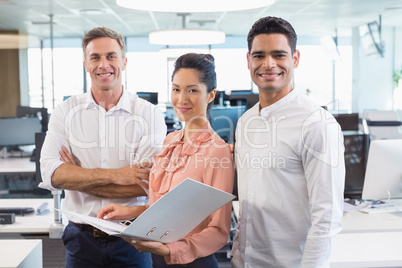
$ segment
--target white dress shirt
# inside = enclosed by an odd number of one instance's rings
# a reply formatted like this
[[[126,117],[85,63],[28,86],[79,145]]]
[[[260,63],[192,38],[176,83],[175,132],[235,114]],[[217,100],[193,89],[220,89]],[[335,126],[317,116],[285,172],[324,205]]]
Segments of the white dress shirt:
[[[63,163],[60,159],[59,151],[63,145],[71,152],[79,166],[89,169],[97,168],[114,169],[121,168],[133,164],[146,161],[153,161],[153,156],[162,150],[163,141],[166,136],[166,126],[162,112],[150,103],[123,89],[123,93],[117,105],[108,111],[96,104],[90,92],[69,98],[56,107],[50,118],[48,131],[41,151],[41,170],[43,182],[39,184],[40,187],[51,190],[59,190],[52,187],[51,178],[55,170]],[[63,209],[91,216],[96,216],[98,210],[112,202],[124,205],[134,204],[138,198],[116,199],[101,198],[78,191],[65,190],[65,199],[63,203]]]
[[[232,263],[234,267],[287,267],[329,267],[328,261],[331,249],[331,239],[342,229],[343,195],[345,174],[343,137],[339,125],[330,113],[310,102],[307,98],[292,91],[277,102],[259,111],[259,103],[246,112],[239,120],[236,131],[236,166],[238,174],[238,190],[240,206],[238,231],[232,251],[233,258]]]

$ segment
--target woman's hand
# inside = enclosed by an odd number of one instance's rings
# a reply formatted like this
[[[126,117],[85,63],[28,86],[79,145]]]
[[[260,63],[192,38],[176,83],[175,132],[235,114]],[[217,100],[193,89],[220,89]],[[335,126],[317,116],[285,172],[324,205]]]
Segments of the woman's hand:
[[[148,252],[159,255],[163,256],[167,256],[170,255],[170,251],[168,246],[164,244],[159,242],[149,241],[140,240],[124,239],[128,242],[132,244],[135,248],[141,252]]]
[[[146,206],[131,206],[133,207],[124,206],[112,203],[98,211],[97,218],[105,219],[122,220],[126,220],[138,217],[140,214],[146,210]]]

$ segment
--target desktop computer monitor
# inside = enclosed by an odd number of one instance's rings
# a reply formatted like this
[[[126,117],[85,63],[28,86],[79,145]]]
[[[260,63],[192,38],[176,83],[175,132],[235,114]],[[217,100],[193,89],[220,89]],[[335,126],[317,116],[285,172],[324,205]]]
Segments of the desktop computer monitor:
[[[233,106],[245,105],[247,109],[249,109],[259,102],[259,94],[254,94],[251,90],[247,90],[245,91],[232,91],[232,92],[229,97],[230,103]]]
[[[209,119],[212,129],[223,139],[228,143],[234,144],[235,134],[235,130],[238,120],[241,116],[246,110],[246,106],[237,106],[223,107],[217,106],[219,107],[212,107],[209,111]]]
[[[369,151],[368,159],[363,188],[362,197],[364,199],[393,199],[402,198],[402,139],[396,140],[377,140],[371,141]]]
[[[41,123],[38,117],[7,117],[5,118],[0,118],[0,145],[5,147],[9,146],[30,145],[35,145],[35,132],[42,132],[42,128]]]
[[[156,92],[137,92],[138,97],[139,97],[146,100],[151,103],[155,105],[159,104],[158,103],[158,93]]]
[[[37,117],[41,120],[42,128],[42,132],[46,132],[48,129],[48,125],[49,117],[47,108],[42,107],[40,108],[36,107],[24,106],[17,106],[16,110],[17,116],[18,117]]]

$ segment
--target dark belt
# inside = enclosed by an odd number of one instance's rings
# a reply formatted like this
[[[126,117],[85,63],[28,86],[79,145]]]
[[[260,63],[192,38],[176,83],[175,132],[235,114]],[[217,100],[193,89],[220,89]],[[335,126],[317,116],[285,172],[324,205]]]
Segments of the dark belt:
[[[97,228],[92,226],[93,225],[83,224],[75,223],[71,221],[69,222],[71,223],[82,230],[83,231],[89,232],[95,237],[101,237],[105,238],[106,237],[110,237],[110,235]]]

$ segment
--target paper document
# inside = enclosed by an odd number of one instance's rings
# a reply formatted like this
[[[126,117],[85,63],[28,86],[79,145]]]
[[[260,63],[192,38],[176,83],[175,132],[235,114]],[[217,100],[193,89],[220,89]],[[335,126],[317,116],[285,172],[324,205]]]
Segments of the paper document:
[[[209,215],[236,197],[235,196],[223,191],[188,178],[182,182],[162,197],[145,211],[128,226],[116,221],[105,220],[68,211],[60,210],[63,213],[83,221],[111,235],[119,236],[129,238],[157,241],[165,243],[174,242],[185,237],[200,223]]]

